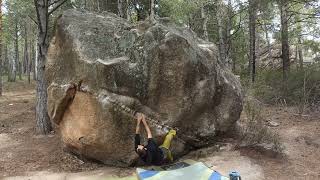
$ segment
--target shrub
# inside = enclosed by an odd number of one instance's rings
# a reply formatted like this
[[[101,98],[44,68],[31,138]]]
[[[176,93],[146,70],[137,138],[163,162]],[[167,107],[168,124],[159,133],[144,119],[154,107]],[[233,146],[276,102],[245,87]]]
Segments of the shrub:
[[[245,114],[247,118],[243,119],[241,123],[240,135],[241,139],[242,146],[246,146],[253,147],[262,144],[269,144],[272,146],[271,149],[274,153],[275,152],[282,155],[284,148],[277,133],[272,131],[265,125],[264,120],[261,113],[262,109],[262,104],[257,100],[253,98],[246,98],[245,102],[244,111]]]
[[[263,102],[270,104],[275,104],[280,102],[284,102],[289,105],[297,105],[303,109],[304,108],[309,105],[315,105],[320,103],[320,65],[314,65],[309,67],[305,67],[304,70],[293,69],[290,71],[287,83],[286,90],[284,90],[284,83],[282,79],[282,70],[270,70],[260,71],[259,75],[255,83],[252,88],[253,95]]]

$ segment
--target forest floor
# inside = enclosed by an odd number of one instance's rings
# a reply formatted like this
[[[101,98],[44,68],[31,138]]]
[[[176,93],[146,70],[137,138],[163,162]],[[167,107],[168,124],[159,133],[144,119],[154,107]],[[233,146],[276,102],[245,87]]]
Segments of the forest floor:
[[[64,152],[58,134],[51,134],[47,136],[36,135],[34,130],[35,122],[35,95],[34,84],[30,85],[24,82],[5,83],[4,95],[0,99],[0,179],[88,179],[99,179],[110,176],[126,177],[133,174],[135,170],[132,168],[125,169],[121,168],[107,167],[103,165],[92,162],[85,162],[66,152]],[[284,153],[284,157],[274,157],[267,153],[251,148],[247,148],[237,149],[233,148],[233,139],[225,139],[224,146],[220,146],[220,151],[212,151],[208,148],[200,151],[191,153],[183,158],[189,158],[206,163],[209,167],[226,175],[231,170],[238,170],[242,175],[243,179],[250,180],[268,179],[272,180],[301,179],[307,180],[320,179],[320,109],[316,110],[304,116],[297,116],[294,107],[264,107],[263,112],[265,117],[279,123],[279,126],[273,128],[273,130],[279,133],[281,141],[285,147]]]

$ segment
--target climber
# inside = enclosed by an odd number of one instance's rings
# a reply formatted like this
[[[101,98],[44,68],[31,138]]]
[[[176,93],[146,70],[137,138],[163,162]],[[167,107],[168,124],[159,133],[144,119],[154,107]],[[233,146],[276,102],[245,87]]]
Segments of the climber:
[[[166,136],[164,141],[162,145],[158,146],[152,136],[151,130],[150,129],[146,121],[145,116],[144,114],[137,112],[133,115],[137,118],[137,123],[135,135],[135,150],[136,152],[142,160],[143,161],[148,165],[161,165],[166,162],[168,161],[172,162],[173,158],[170,149],[169,150],[170,146],[172,140],[175,135],[176,137],[176,131],[174,130],[170,130]],[[140,144],[140,126],[141,120],[147,133],[148,140],[148,144],[145,146]]]

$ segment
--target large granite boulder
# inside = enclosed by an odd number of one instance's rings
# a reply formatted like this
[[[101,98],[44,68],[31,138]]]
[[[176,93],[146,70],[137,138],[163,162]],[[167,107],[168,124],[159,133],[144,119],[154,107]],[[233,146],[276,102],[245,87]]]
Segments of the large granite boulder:
[[[46,67],[46,76],[48,84],[48,104],[49,116],[59,130],[66,148],[84,157],[98,160],[106,164],[121,166],[133,165],[136,156],[134,151],[133,138],[136,122],[125,109],[139,110],[145,113],[155,121],[150,121],[154,135],[160,139],[166,133],[165,126],[178,128],[178,139],[174,143],[174,154],[180,155],[192,149],[212,144],[216,135],[226,132],[232,127],[238,119],[242,110],[243,97],[240,82],[219,60],[216,46],[211,43],[198,39],[194,33],[186,28],[177,27],[165,19],[154,22],[144,22],[135,26],[111,13],[97,14],[68,9],[57,21],[55,38],[51,42],[48,54],[48,61]]]

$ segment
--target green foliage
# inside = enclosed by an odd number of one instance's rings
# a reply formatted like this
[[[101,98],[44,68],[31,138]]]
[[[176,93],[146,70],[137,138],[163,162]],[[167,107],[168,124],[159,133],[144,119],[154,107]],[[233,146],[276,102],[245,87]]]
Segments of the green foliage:
[[[19,25],[18,26],[18,33],[19,39],[24,32],[24,26],[29,24],[33,25],[34,30],[35,29],[35,25],[31,20],[31,19],[35,19],[35,12],[33,4],[35,2],[32,0],[7,0],[4,5],[8,11],[4,13],[3,17],[3,34],[4,42],[7,44],[11,44],[14,39],[16,38],[15,35],[15,24]],[[36,31],[31,31],[34,32]]]
[[[309,48],[312,52],[320,52],[320,43],[319,41],[309,40],[305,40],[304,43],[305,46]]]
[[[233,39],[232,42],[231,57],[235,62],[237,66],[234,73],[246,75],[247,73],[247,69],[246,65],[248,61],[248,54],[247,56],[248,50],[248,44],[249,44],[246,32],[246,30],[242,28],[235,34],[236,38]]]
[[[316,94],[319,77],[315,74],[319,73],[318,67],[312,68],[308,67],[303,71],[292,69],[289,76],[288,85],[288,93],[283,93],[282,71],[274,70],[267,71],[258,69],[258,74],[257,81],[254,86],[254,94],[264,102],[271,103],[275,103],[281,100],[285,99],[288,104],[295,104],[303,102],[311,103],[317,101],[318,97]],[[249,38],[248,29],[248,1],[236,0],[231,2],[231,7],[228,6],[227,1],[222,1],[223,5],[218,10],[223,11],[224,17],[222,17],[225,40],[229,39],[231,59],[236,63],[235,73],[240,74],[245,86],[249,84],[247,67],[248,67]],[[156,13],[161,17],[169,17],[176,23],[185,25],[190,27],[190,21],[196,21],[201,27],[202,21],[200,17],[201,8],[205,9],[208,20],[207,27],[210,41],[219,44],[217,18],[216,16],[218,0],[156,0]],[[289,36],[291,45],[297,45],[297,37],[301,37],[304,46],[304,50],[311,50],[313,54],[320,51],[320,41],[308,38],[302,35],[314,36],[318,36],[319,30],[318,20],[311,15],[319,13],[319,3],[312,0],[306,1],[300,1],[290,2],[290,32]],[[30,19],[36,20],[36,18],[33,0],[9,0],[4,1],[7,11],[3,17],[4,32],[3,33],[5,43],[10,46],[14,40],[14,24],[18,21],[20,54],[22,52],[24,27],[26,22],[33,25],[32,33],[34,41],[37,30],[36,26]],[[266,45],[265,31],[276,40],[280,40],[279,25],[279,19],[280,13],[277,4],[280,1],[270,0],[263,1],[258,0],[257,12],[257,36],[260,37],[262,48]],[[54,32],[53,25],[54,19],[66,9],[71,8],[81,8],[83,9],[91,3],[96,5],[100,0],[71,0],[50,16],[49,31],[51,36]],[[129,0],[129,9],[133,20],[137,17],[132,6],[133,1]],[[230,32],[227,32],[228,12],[231,12],[231,27]],[[302,87],[306,87],[304,91]]]
[[[17,21],[20,26],[22,26],[22,24],[26,23],[26,19],[30,18],[28,17],[35,18],[35,12],[33,4],[34,3],[33,0],[7,0],[5,5],[6,6],[8,11],[5,15],[6,15],[10,26],[14,27],[13,24]]]
[[[163,0],[159,1],[159,16],[164,17],[169,17],[177,23],[181,24],[186,23],[189,21],[190,15],[194,13],[197,9],[198,6],[197,5],[195,1],[174,0],[173,0]]]
[[[305,70],[293,69],[291,70],[287,84],[287,88],[286,92],[283,92],[283,88],[282,73],[280,70],[271,70],[260,73],[258,80],[254,86],[254,94],[257,98],[266,103],[273,104],[278,103],[285,100],[286,104],[291,105],[311,105],[316,104],[320,102],[320,68],[319,64],[303,68]]]

